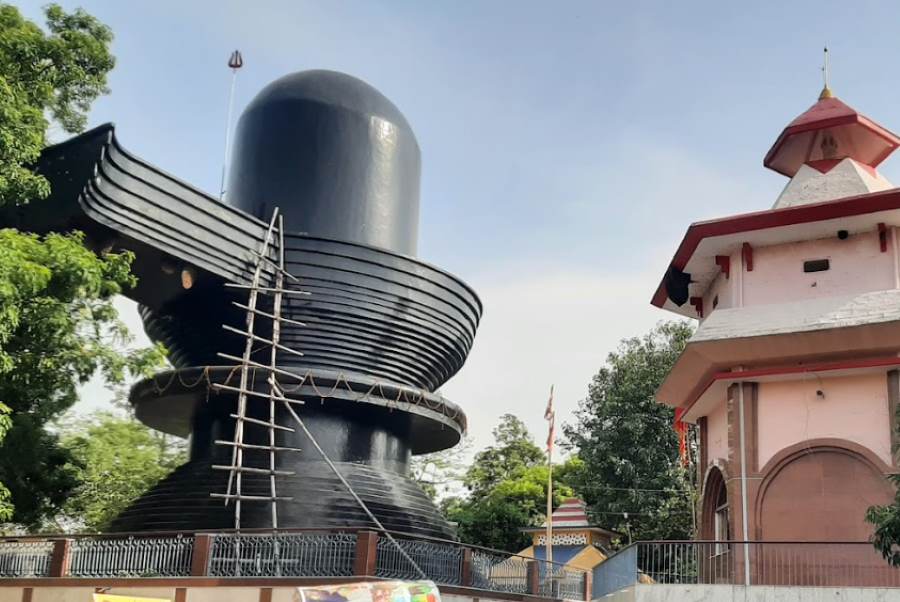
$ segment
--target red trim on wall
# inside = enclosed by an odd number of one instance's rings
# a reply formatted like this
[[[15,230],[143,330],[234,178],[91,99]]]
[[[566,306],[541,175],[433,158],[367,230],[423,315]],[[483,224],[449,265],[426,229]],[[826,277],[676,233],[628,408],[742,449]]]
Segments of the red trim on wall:
[[[745,242],[742,245],[742,256],[744,264],[748,272],[753,272],[753,248],[749,243]]]
[[[878,225],[878,230],[880,247],[880,251],[883,253],[887,251],[887,229],[885,223],[881,222]]]
[[[900,357],[895,356],[854,360],[846,360],[835,362],[801,365],[777,366],[739,371],[724,371],[713,374],[690,402],[685,405],[685,413],[689,412],[700,397],[717,381],[740,380],[748,380],[761,377],[841,370],[880,367],[900,366]]]
[[[689,299],[690,304],[694,307],[698,315],[698,317],[703,318],[703,297],[694,296]]]
[[[720,268],[726,279],[730,279],[730,256],[726,255],[715,255],[715,262]]]
[[[683,270],[701,242],[707,238],[792,225],[802,224],[891,210],[900,208],[900,189],[884,191],[819,203],[768,210],[695,223],[689,227],[672,260],[670,266]],[[664,281],[661,281],[651,302],[654,306],[663,307],[667,298]]]

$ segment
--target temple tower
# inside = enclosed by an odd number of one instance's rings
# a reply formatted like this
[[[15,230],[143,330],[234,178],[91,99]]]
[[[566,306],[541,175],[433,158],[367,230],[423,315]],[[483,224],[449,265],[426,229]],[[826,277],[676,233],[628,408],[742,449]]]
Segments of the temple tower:
[[[900,138],[836,98],[826,86],[815,104],[786,127],[764,159],[764,166],[791,178],[771,209],[696,223],[689,227],[651,303],[699,322],[698,328],[657,393],[658,400],[676,408],[681,419],[699,426],[701,494],[698,538],[711,540],[820,541],[865,541],[872,532],[864,517],[868,507],[890,501],[894,490],[885,476],[896,471],[896,413],[900,392],[900,255],[897,232],[900,221],[900,193],[876,168],[900,145]]]

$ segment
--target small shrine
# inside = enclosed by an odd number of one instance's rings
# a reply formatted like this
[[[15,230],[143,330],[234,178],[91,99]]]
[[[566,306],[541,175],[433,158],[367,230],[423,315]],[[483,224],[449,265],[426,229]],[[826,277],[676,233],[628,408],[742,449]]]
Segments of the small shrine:
[[[586,511],[586,505],[581,499],[571,498],[564,501],[551,515],[552,527],[552,558],[554,562],[577,568],[588,570],[606,560],[611,541],[621,537],[619,533],[595,526],[590,525]],[[521,552],[521,556],[543,560],[547,560],[547,521],[540,527],[525,529],[524,532],[533,535],[533,544]]]

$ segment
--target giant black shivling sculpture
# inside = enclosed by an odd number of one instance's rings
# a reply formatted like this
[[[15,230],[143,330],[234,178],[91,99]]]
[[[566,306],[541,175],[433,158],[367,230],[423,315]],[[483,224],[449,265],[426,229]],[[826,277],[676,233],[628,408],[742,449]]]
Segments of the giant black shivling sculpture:
[[[223,366],[216,352],[240,355],[245,340],[221,330],[222,323],[241,325],[244,315],[231,302],[245,300],[224,283],[250,280],[250,252],[259,249],[274,207],[284,214],[286,267],[312,295],[287,301],[284,315],[307,326],[285,326],[280,341],[305,355],[278,354],[279,368],[310,377],[291,395],[307,401],[300,410],[305,422],[357,492],[386,528],[436,536],[452,535],[449,527],[408,475],[409,456],[447,448],[457,443],[466,425],[462,411],[435,391],[461,368],[472,344],[482,308],[476,294],[460,280],[415,258],[418,218],[420,155],[415,136],[399,110],[370,85],[349,76],[325,70],[289,74],[266,87],[248,107],[239,121],[225,204],[206,195],[121,149],[109,124],[45,150],[37,168],[52,182],[52,198],[0,214],[2,224],[39,232],[81,229],[95,249],[131,249],[136,255],[134,269],[141,282],[128,295],[139,302],[147,334],[167,345],[174,369],[137,384],[130,395],[138,418],[155,429],[190,438],[190,460],[120,515],[112,529],[126,531],[230,528],[234,511],[209,494],[224,491],[227,473],[212,470],[212,464],[230,464],[230,452],[213,441],[233,438],[235,396],[210,387],[234,377],[234,366]],[[277,444],[304,449],[302,453],[279,457],[279,468],[290,468],[296,474],[278,478],[278,494],[294,498],[278,504],[279,527],[364,527],[372,524],[301,433],[279,432]],[[268,504],[246,504],[241,524],[249,528],[270,526]],[[268,476],[244,475],[244,492],[268,494]],[[262,416],[269,402],[251,403],[247,414]],[[250,453],[246,463],[264,462]],[[244,441],[254,442],[250,428]]]

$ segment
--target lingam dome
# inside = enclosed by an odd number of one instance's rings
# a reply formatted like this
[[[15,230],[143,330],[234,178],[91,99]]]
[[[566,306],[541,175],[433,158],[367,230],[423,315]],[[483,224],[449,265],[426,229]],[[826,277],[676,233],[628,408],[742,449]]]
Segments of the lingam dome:
[[[406,119],[393,103],[372,86],[352,76],[328,70],[315,70],[292,73],[276,80],[259,92],[239,119],[226,197],[228,203],[266,221],[276,205],[284,216],[286,229],[307,235],[366,244],[409,255],[415,255],[417,243],[420,175],[420,152],[416,138]]]

